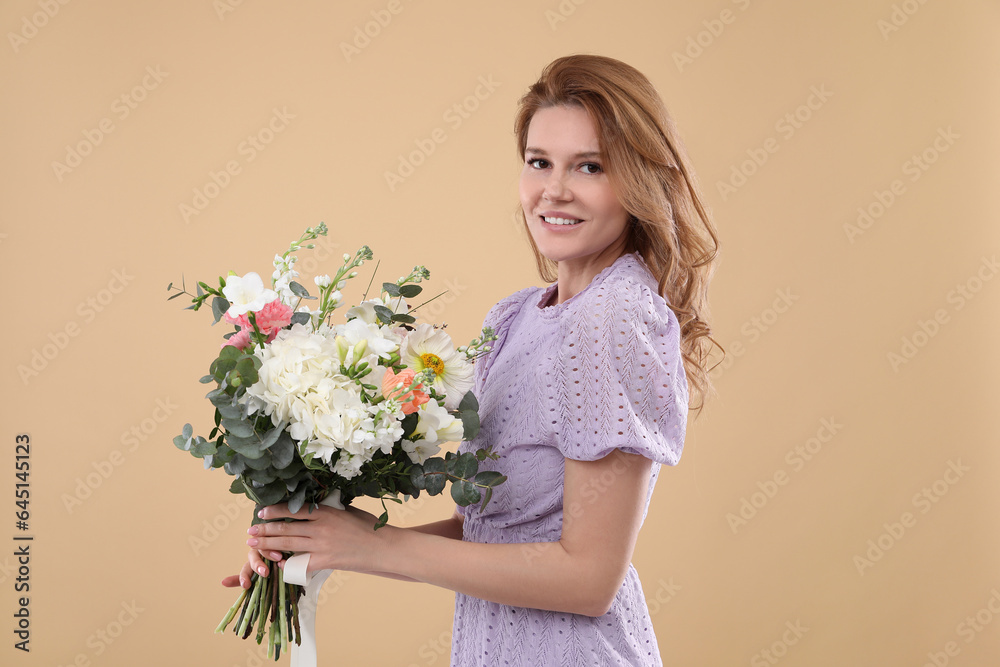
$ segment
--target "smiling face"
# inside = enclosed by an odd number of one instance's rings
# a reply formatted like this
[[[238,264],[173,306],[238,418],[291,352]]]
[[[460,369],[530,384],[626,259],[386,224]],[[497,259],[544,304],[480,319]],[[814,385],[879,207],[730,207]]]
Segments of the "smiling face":
[[[586,110],[576,106],[541,107],[533,116],[528,127],[524,163],[519,185],[521,203],[529,231],[540,252],[546,257],[559,263],[560,281],[566,270],[587,274],[591,277],[619,257],[624,249],[628,231],[628,215],[613,189],[603,168],[604,162],[599,152],[599,143],[594,124]]]

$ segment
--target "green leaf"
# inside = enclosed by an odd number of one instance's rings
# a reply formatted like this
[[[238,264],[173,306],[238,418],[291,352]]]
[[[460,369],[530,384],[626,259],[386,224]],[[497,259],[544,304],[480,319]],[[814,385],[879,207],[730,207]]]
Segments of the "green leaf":
[[[167,298],[170,300],[180,297],[186,294],[183,292],[179,292]]]
[[[413,298],[420,294],[423,289],[420,285],[414,284],[407,284],[399,287],[399,294],[405,298]]]
[[[474,454],[470,452],[464,452],[455,458],[452,470],[455,476],[463,479],[470,480],[476,475],[478,468],[478,462]]]
[[[452,483],[451,494],[454,501],[461,506],[467,506],[475,503],[479,501],[481,496],[480,491],[472,483],[463,480],[459,480]]]
[[[177,435],[173,440],[175,446],[183,451],[189,451],[191,446],[192,438],[186,438],[182,435]]]
[[[305,325],[309,323],[311,319],[311,315],[307,312],[297,312],[292,315],[291,324],[300,324]]]
[[[475,411],[479,411],[479,403],[473,392],[470,389],[463,397],[459,404],[458,410],[463,412],[468,410]]]
[[[447,482],[447,475],[445,471],[445,463],[443,459],[437,457],[433,457],[426,460],[423,465],[423,488],[427,491],[429,495],[436,495],[442,492]]]
[[[232,459],[225,463],[225,471],[231,475],[240,475],[246,470],[246,458],[230,449],[229,450],[232,454]]]
[[[212,375],[208,375],[202,376],[199,380],[200,383],[205,384],[215,381],[215,379]]]
[[[249,438],[255,435],[253,424],[248,421],[237,419],[231,419],[223,418],[221,423],[228,433],[241,438]]]
[[[382,286],[383,291],[387,293],[392,297],[399,297],[401,293],[400,287],[394,283],[390,282],[384,282]]]
[[[469,441],[475,438],[480,429],[480,422],[478,412],[470,410],[465,410],[460,413],[460,417],[463,423],[463,440]]]
[[[182,436],[186,439],[190,439],[193,434],[193,429],[190,423],[186,423],[182,429]]]
[[[297,296],[306,299],[314,298],[316,297],[311,297],[307,289],[298,282],[292,281],[289,285],[290,290]]]
[[[193,444],[190,451],[192,455],[199,457],[206,457],[214,454],[216,450],[215,442],[210,440],[206,440],[200,436],[198,436],[193,440]]]
[[[213,324],[217,323],[229,309],[231,304],[228,300],[220,296],[215,296],[212,301],[212,308],[214,319]]]
[[[258,437],[246,438],[230,435],[226,439],[226,444],[231,448],[248,459],[260,459],[266,451],[260,447],[260,441]]]
[[[236,477],[232,483],[229,489],[231,493],[236,494],[241,494],[245,493],[245,487],[243,482],[240,477]]]
[[[392,310],[391,310],[385,306],[377,305],[373,307],[376,315],[380,321],[384,324],[389,324],[394,314]]]
[[[282,469],[287,467],[293,459],[296,451],[295,442],[283,427],[276,427],[266,434],[264,441],[267,442],[274,436],[273,444],[268,443],[272,456],[273,464],[277,468]]]
[[[256,383],[259,379],[256,366],[253,361],[254,356],[241,358],[236,365],[234,371],[242,376],[243,382],[246,386],[250,386]]]
[[[492,487],[487,487],[482,495],[482,503],[480,511],[485,511],[488,504],[492,497],[493,489]]]
[[[497,471],[482,471],[475,475],[474,480],[476,484],[490,487],[494,487],[504,483],[507,479],[503,474]]]
[[[386,509],[379,517],[377,521],[374,526],[374,530],[377,530],[387,524],[389,516]]]
[[[306,488],[303,484],[288,501],[288,508],[291,513],[295,513],[299,511],[303,505],[305,501]]]
[[[416,318],[410,315],[402,313],[398,313],[400,314],[395,314],[390,318],[391,322],[400,322],[409,324],[415,322]]]

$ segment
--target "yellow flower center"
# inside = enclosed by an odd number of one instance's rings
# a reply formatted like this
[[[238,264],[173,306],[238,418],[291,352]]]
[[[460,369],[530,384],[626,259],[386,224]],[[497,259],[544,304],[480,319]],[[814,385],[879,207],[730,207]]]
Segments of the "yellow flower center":
[[[433,370],[436,375],[441,375],[444,370],[444,365],[442,360],[436,355],[429,353],[421,354],[421,359],[425,367]]]

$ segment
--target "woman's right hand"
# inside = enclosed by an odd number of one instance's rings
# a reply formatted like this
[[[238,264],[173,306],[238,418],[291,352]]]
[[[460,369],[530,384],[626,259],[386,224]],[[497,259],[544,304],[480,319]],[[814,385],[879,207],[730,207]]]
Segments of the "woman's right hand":
[[[268,569],[260,552],[256,549],[251,549],[248,553],[247,562],[244,563],[239,574],[226,577],[221,582],[223,586],[230,587],[234,587],[239,586],[245,589],[249,589],[251,585],[252,574],[256,571],[260,576],[267,576]]]

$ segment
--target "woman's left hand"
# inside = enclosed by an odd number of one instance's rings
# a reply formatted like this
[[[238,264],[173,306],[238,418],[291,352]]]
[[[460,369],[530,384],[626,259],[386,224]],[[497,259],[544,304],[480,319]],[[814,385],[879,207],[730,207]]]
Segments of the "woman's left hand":
[[[281,552],[310,553],[307,573],[325,569],[332,569],[363,572],[377,570],[378,556],[385,545],[391,526],[373,530],[377,519],[374,515],[351,506],[343,510],[320,506],[310,513],[306,505],[293,515],[285,504],[265,507],[258,516],[267,521],[248,528],[248,545],[257,549],[283,568],[285,563]],[[293,518],[297,521],[273,521],[273,519]]]

